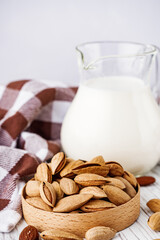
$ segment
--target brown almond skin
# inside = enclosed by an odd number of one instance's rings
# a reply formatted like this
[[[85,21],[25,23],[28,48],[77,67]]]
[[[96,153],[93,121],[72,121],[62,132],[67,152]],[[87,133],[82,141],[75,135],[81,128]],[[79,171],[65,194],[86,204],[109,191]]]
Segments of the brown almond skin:
[[[150,199],[152,200],[148,201],[146,205],[150,208],[151,211],[156,212],[160,212],[160,199]]]
[[[39,240],[39,235],[37,230],[34,226],[28,225],[30,226],[25,227],[20,234],[19,239],[20,240]]]
[[[108,240],[112,239],[115,235],[117,231],[116,230],[109,227],[101,226],[96,226],[98,227],[94,227],[88,230],[85,235],[86,240]]]
[[[155,182],[155,178],[151,176],[141,176],[143,177],[138,177],[136,178],[138,183],[139,183],[140,186],[147,186],[154,183]]]
[[[149,216],[148,222],[147,222],[150,228],[155,231],[160,231],[160,212],[158,212],[154,213],[150,218]]]

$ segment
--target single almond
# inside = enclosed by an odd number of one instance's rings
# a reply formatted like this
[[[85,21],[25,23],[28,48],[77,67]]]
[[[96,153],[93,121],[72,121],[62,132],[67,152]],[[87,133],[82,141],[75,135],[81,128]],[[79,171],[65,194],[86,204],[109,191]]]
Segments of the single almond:
[[[115,177],[120,180],[125,184],[125,188],[124,191],[132,198],[136,195],[136,191],[134,187],[125,179],[122,177]]]
[[[37,229],[33,226],[29,225],[25,227],[22,231],[19,236],[19,240],[39,240],[39,235]]]
[[[127,202],[132,198],[125,192],[119,188],[114,186],[109,185],[105,185],[102,187],[103,189],[106,193],[109,200],[113,203],[118,206]]]
[[[111,161],[107,162],[106,161],[105,165],[109,166],[109,175],[112,176],[122,176],[124,174],[124,170],[122,166],[117,162]]]
[[[58,202],[54,208],[53,207],[53,212],[70,212],[79,208],[82,206],[92,198],[94,196],[91,194],[74,194],[76,195],[72,195],[64,198],[58,201]]]
[[[73,173],[77,174],[90,173],[97,174],[101,176],[106,177],[109,172],[109,167],[107,166],[102,166],[97,163],[93,163],[89,162],[91,163],[86,163],[79,166],[73,169]]]
[[[51,165],[50,165],[52,173],[52,175],[53,175],[61,171],[65,165],[66,164],[66,160],[65,155],[63,152],[60,152],[56,154],[56,156],[55,154],[51,160]]]
[[[47,211],[52,211],[52,208],[45,203],[41,198],[42,197],[31,197],[33,198],[28,198],[27,197],[26,202],[32,206],[37,208],[40,209]]]
[[[96,186],[105,184],[106,180],[107,179],[102,176],[96,174],[88,173],[90,174],[86,173],[83,173],[85,174],[80,174],[75,177],[74,180],[77,183],[83,186]]]
[[[155,182],[155,178],[151,176],[141,176],[143,177],[138,177],[136,178],[138,183],[139,183],[140,186],[146,186],[154,183]]]
[[[83,164],[85,163],[81,160],[75,160],[77,161],[72,161],[67,164],[60,173],[61,178],[62,177],[66,177],[71,178],[69,177],[73,177],[76,175],[72,172],[73,168],[74,168]]]
[[[116,207],[116,205],[110,202],[109,202],[102,200],[91,200],[85,204],[81,207],[81,210],[84,212],[91,212],[100,211]]]
[[[40,195],[40,181],[32,180],[31,180],[27,182],[25,190],[27,195],[31,197],[41,196]]]
[[[47,204],[52,207],[54,207],[56,200],[56,192],[52,184],[47,182],[41,182],[40,187],[40,195],[43,201]]]
[[[51,239],[56,240],[81,240],[83,239],[78,236],[72,233],[57,229],[56,227],[55,229],[49,230],[44,231],[40,234],[41,238],[48,240],[53,240]]]
[[[52,181],[52,175],[51,171],[49,167],[46,163],[41,163],[37,168],[36,174],[35,176],[36,180],[41,181],[47,182],[51,183]]]
[[[101,156],[97,156],[95,157],[91,160],[89,162],[93,163],[97,163],[103,166],[105,166],[105,161],[103,157]]]
[[[94,227],[88,230],[85,235],[85,239],[88,240],[108,240],[112,239],[115,235],[117,231],[116,230],[109,227],[101,226],[96,226],[98,227]]]
[[[147,202],[147,206],[149,207],[151,211],[156,212],[160,212],[160,199],[151,199],[151,200]]]
[[[67,178],[62,178],[60,181],[60,186],[62,190],[66,195],[70,195],[75,194],[79,192],[79,188],[77,184],[71,179]]]
[[[137,181],[134,175],[128,171],[124,171],[123,178],[124,178],[134,187],[138,186],[137,185]]]
[[[149,216],[148,222],[147,222],[150,228],[155,231],[160,231],[160,212],[158,212],[154,213],[150,218]]]
[[[80,190],[80,194],[92,194],[94,199],[98,199],[105,198],[107,197],[106,193],[100,188],[95,186],[90,186],[83,188]]]
[[[126,187],[124,183],[122,183],[124,182],[119,179],[111,177],[107,177],[106,180],[106,184],[109,185],[115,186],[121,189],[124,189]]]
[[[58,201],[63,198],[64,194],[64,193],[60,187],[60,184],[56,181],[55,180],[52,184],[56,192],[56,200]]]

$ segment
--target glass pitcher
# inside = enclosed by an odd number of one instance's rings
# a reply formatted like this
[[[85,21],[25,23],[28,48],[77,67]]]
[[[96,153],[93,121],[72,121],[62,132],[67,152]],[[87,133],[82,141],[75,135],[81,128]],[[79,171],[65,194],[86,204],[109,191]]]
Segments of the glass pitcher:
[[[158,50],[156,46],[125,42],[93,42],[91,43],[85,43],[80,45],[76,48],[81,76],[79,88],[77,93],[63,121],[61,132],[61,140],[63,149],[68,156],[74,159],[84,159],[90,161],[94,156],[102,155],[106,161],[118,161],[127,170],[136,175],[140,175],[146,173],[156,165],[160,158],[160,110],[157,103],[158,101],[160,85],[158,77]]]

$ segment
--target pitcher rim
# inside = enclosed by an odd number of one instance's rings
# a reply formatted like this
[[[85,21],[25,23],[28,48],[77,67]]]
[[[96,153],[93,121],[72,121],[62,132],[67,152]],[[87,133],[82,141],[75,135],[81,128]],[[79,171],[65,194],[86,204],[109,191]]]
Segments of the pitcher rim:
[[[84,70],[88,70],[89,69],[94,68],[94,64],[98,63],[97,62],[113,58],[127,58],[140,57],[144,57],[150,55],[156,56],[154,55],[156,55],[158,51],[158,47],[152,44],[145,44],[136,42],[128,41],[93,41],[89,42],[85,42],[80,44],[76,46],[76,50],[78,54],[79,53],[81,57],[81,63]],[[85,57],[83,52],[80,48],[86,45],[99,44],[108,44],[106,43],[115,44],[124,44],[137,45],[142,46],[148,48],[152,49],[151,50],[145,51],[139,54],[115,54],[105,55],[105,54],[92,61],[88,63],[85,63]]]
[[[94,41],[84,42],[80,44],[79,44],[75,47],[76,51],[80,52],[82,55],[83,53],[80,48],[81,47],[86,46],[84,45],[100,44],[106,43],[121,44],[130,44],[149,47],[152,49],[150,50],[149,50],[140,54],[125,54],[117,55],[119,54],[111,55],[105,55],[102,57],[108,57],[106,58],[112,57],[116,57],[114,56],[119,57],[117,56],[122,57],[130,57],[143,56],[156,53],[158,48],[158,47],[153,44],[147,44],[131,41],[104,41],[106,40],[102,41]]]

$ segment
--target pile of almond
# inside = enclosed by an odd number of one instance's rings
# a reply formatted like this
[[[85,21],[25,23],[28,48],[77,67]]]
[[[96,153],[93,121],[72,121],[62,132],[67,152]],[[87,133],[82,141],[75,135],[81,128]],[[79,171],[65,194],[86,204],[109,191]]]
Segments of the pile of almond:
[[[89,161],[79,160],[74,160],[70,158],[66,158],[64,152],[59,152],[52,158],[50,163],[41,163],[37,168],[34,178],[27,182],[25,190],[26,194],[26,201],[31,205],[35,207],[46,211],[50,211],[62,213],[68,213],[72,214],[77,213],[81,214],[115,208],[118,206],[127,202],[137,194],[137,179],[129,172],[124,170],[120,164],[116,162],[105,162],[102,156],[98,156]]]

